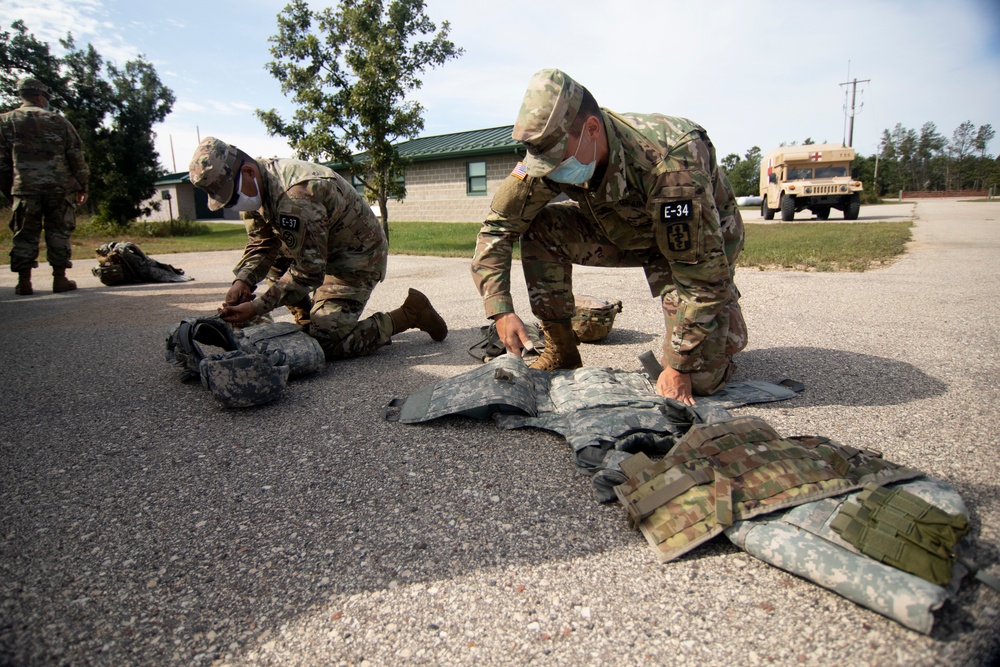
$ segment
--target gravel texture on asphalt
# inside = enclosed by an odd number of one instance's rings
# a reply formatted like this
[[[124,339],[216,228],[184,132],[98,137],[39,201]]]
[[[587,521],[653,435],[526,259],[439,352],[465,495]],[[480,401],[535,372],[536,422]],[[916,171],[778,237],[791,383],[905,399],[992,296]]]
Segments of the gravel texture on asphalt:
[[[618,505],[599,505],[560,436],[537,430],[502,431],[491,423],[453,417],[414,427],[384,421],[383,406],[431,382],[476,367],[468,352],[485,320],[464,259],[391,256],[388,281],[377,288],[366,312],[396,308],[411,286],[426,292],[452,329],[443,344],[411,330],[371,357],[330,364],[320,375],[290,382],[280,400],[255,409],[227,410],[163,359],[165,332],[184,317],[214,312],[229,284],[238,251],[161,256],[197,279],[193,283],[104,287],[89,272],[95,261],[81,256],[69,274],[82,288],[69,294],[51,294],[47,266],[36,271],[34,297],[14,297],[14,273],[0,273],[0,384],[3,388],[0,458],[0,664],[23,665],[633,665],[638,664],[989,665],[1000,658],[1000,595],[971,580],[939,613],[934,633],[926,637],[745,554],[720,537],[674,563],[660,565]],[[915,219],[914,240],[907,255],[889,266],[855,274],[741,270],[737,276],[751,339],[734,379],[800,379],[808,389],[794,400],[733,411],[761,416],[785,435],[816,434],[884,452],[886,458],[948,480],[970,507],[972,557],[994,564],[1000,556],[1000,391],[1000,305],[996,262],[1000,248],[1000,203],[923,202],[862,209],[862,220]],[[637,354],[661,345],[662,317],[638,269],[576,269],[576,291],[625,302],[609,340],[582,347],[584,364],[638,370]],[[523,280],[515,270],[515,301],[522,314],[529,313]]]

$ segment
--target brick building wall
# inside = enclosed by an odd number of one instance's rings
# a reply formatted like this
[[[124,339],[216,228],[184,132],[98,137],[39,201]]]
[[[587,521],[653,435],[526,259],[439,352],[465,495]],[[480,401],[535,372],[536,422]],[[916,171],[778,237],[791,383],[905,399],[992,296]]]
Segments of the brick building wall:
[[[482,222],[489,211],[492,198],[500,184],[510,173],[520,159],[515,153],[501,155],[472,157],[413,163],[407,169],[405,180],[408,196],[401,202],[389,199],[388,206],[389,220],[401,222],[415,221],[430,222]],[[486,162],[487,191],[485,195],[467,195],[467,164],[471,162]],[[342,173],[349,181],[351,175]]]

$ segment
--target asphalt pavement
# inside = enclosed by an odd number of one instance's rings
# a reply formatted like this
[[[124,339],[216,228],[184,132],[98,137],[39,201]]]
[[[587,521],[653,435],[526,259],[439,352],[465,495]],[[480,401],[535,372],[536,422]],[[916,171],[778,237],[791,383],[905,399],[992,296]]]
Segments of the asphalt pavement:
[[[635,665],[639,664],[846,665],[990,665],[1000,660],[1000,595],[971,580],[939,612],[933,633],[926,637],[743,553],[721,536],[674,563],[660,565],[618,505],[598,505],[587,477],[575,472],[565,440],[533,428],[506,432],[489,423],[454,416],[415,427],[384,421],[388,401],[478,365],[467,351],[485,322],[466,259],[391,256],[388,280],[377,288],[366,312],[396,308],[411,286],[426,292],[452,329],[442,344],[417,331],[406,332],[373,356],[330,364],[320,375],[290,382],[279,401],[253,409],[226,410],[196,383],[184,382],[164,358],[165,331],[185,317],[214,312],[228,286],[238,251],[159,256],[195,277],[191,283],[104,287],[89,272],[95,261],[81,256],[69,273],[82,289],[66,294],[50,294],[46,270],[36,272],[34,297],[14,296],[15,274],[0,271],[0,665]],[[750,336],[735,379],[800,379],[808,388],[796,399],[733,411],[762,417],[784,435],[823,434],[847,445],[879,449],[886,458],[948,481],[961,493],[970,511],[972,556],[987,563],[1000,560],[1000,305],[1000,202],[923,201],[862,209],[860,221],[914,219],[914,240],[904,258],[861,274],[742,270],[737,275]],[[581,348],[585,364],[639,370],[638,354],[661,345],[662,317],[638,269],[576,269],[576,291],[625,302],[609,340]],[[515,305],[527,314],[525,284],[516,270]]]

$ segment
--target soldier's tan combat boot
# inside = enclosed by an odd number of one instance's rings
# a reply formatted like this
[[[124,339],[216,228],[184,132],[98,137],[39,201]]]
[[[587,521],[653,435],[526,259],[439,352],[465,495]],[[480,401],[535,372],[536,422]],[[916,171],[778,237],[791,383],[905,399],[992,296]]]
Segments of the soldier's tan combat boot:
[[[582,367],[582,362],[578,349],[578,339],[570,321],[562,322],[546,322],[542,321],[541,326],[545,341],[545,347],[538,359],[531,364],[530,368],[547,371],[576,369]]]
[[[77,285],[75,281],[67,279],[65,275],[66,267],[53,267],[53,292],[65,292],[77,289]]]
[[[31,282],[31,269],[26,270],[22,270],[18,272],[19,276],[18,282],[15,288],[15,295],[33,295],[33,288]]]
[[[422,293],[414,289],[410,288],[406,299],[400,307],[388,313],[392,320],[394,335],[412,328],[417,328],[428,333],[434,341],[442,341],[446,338],[448,331],[446,323],[433,307],[427,297]]]

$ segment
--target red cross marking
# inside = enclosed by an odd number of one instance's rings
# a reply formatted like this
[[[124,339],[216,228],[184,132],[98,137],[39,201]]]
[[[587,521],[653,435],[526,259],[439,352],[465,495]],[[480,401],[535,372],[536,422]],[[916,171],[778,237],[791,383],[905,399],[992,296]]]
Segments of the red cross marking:
[[[819,161],[822,157],[822,153],[820,152],[814,152],[809,158],[813,161]]]

